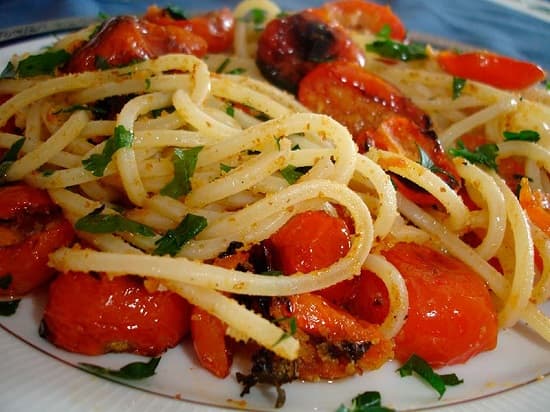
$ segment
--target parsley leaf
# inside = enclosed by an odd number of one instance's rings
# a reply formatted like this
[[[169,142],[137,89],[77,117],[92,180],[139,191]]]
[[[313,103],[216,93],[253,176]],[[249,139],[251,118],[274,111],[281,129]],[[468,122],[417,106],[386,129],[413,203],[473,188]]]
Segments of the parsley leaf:
[[[20,298],[16,300],[6,301],[0,301],[0,316],[10,316],[14,314],[17,310],[18,306],[20,302]]]
[[[127,130],[124,126],[120,125],[115,128],[114,133],[106,142],[106,143],[101,154],[92,154],[89,158],[82,160],[85,169],[91,172],[95,176],[99,177],[103,176],[106,168],[111,161],[113,156],[117,150],[126,147],[132,147],[134,136],[132,132]]]
[[[4,183],[6,175],[7,175],[8,171],[11,166],[17,159],[18,154],[24,144],[25,138],[20,138],[12,144],[12,145],[4,155],[0,159],[0,185]]]
[[[184,12],[180,7],[172,5],[169,5],[163,9],[172,19],[177,20],[187,20],[187,18]]]
[[[71,113],[75,111],[82,110],[90,111],[91,112],[98,115],[103,116],[107,114],[107,110],[105,108],[85,105],[79,104],[74,104],[76,105],[69,106],[65,108],[62,108],[52,113],[55,115],[62,113]]]
[[[67,51],[60,49],[61,50],[47,51],[41,54],[33,55],[19,61],[17,67],[8,68],[9,64],[6,67],[2,73],[2,77],[5,76],[4,72],[8,70],[6,74],[7,75],[12,75],[12,77],[31,77],[41,75],[53,75],[56,68],[67,62],[71,56]]]
[[[336,412],[390,412],[394,410],[381,405],[381,396],[379,392],[375,391],[367,391],[358,395],[352,399],[352,406],[353,407],[349,408],[343,405],[338,408]]]
[[[90,372],[97,375],[111,377],[115,377],[130,380],[137,380],[153,376],[161,358],[157,357],[158,358],[153,358],[148,362],[136,362],[130,363],[123,367],[117,370],[107,368],[87,363],[79,363],[80,367],[86,371]]]
[[[533,130],[521,130],[520,132],[516,132],[506,131],[503,132],[504,140],[507,141],[511,141],[515,140],[519,141],[536,142],[540,140],[540,136],[538,132]]]
[[[267,270],[269,271],[264,271],[258,274],[268,276],[281,276],[285,274],[282,271],[278,270]]]
[[[15,78],[17,73],[15,67],[11,61],[7,63],[7,64],[3,70],[0,75],[0,79],[11,79]]]
[[[413,354],[401,368],[397,369],[401,377],[411,376],[414,372],[417,374],[434,388],[439,394],[440,400],[446,390],[446,386],[453,386],[464,382],[463,380],[458,378],[456,374],[440,375],[436,373],[426,361],[417,355]]]
[[[111,68],[111,64],[109,63],[105,57],[98,55],[95,56],[94,64],[96,69],[101,70],[107,70]]]
[[[235,113],[234,105],[230,104],[226,107],[225,111],[229,116],[234,117]]]
[[[457,77],[453,77],[452,86],[452,97],[453,99],[457,99],[461,95],[462,91],[466,84],[466,79]]]
[[[289,165],[284,168],[280,170],[280,172],[285,179],[289,184],[293,184],[302,176],[308,171],[306,170],[305,172],[303,168],[301,168],[297,167],[289,164]]]
[[[216,69],[215,72],[216,73],[220,74],[224,72],[225,68],[226,69],[230,62],[230,58],[226,57],[222,62]]]
[[[226,173],[230,171],[236,167],[228,165],[227,165],[223,163],[220,163],[220,169],[221,171]]]
[[[449,184],[453,186],[458,184],[454,176],[446,170],[436,165],[428,154],[421,146],[417,144],[417,148],[419,153],[420,160],[419,163],[424,167],[431,171],[432,173],[445,175],[449,180]]]
[[[247,14],[241,18],[241,21],[254,24],[254,30],[261,30],[262,26],[265,21],[267,17],[267,11],[263,9],[257,8],[252,8]]]
[[[11,284],[13,279],[11,274],[7,274],[5,275],[0,277],[0,289],[2,289],[7,290]]]
[[[491,143],[485,144],[478,146],[473,152],[466,148],[461,140],[456,141],[457,147],[449,149],[449,154],[454,157],[462,157],[475,164],[480,164],[495,170],[497,170],[496,157],[498,153],[498,145]]]
[[[426,47],[425,45],[418,43],[414,43],[406,44],[395,41],[388,38],[383,38],[375,40],[371,43],[366,45],[366,50],[377,54],[383,57],[405,61],[424,59],[427,58]]]
[[[142,235],[142,236],[151,237],[155,235],[153,229],[147,226],[118,214],[102,214],[95,211],[77,220],[74,227],[78,230],[93,233],[102,233],[125,232]]]
[[[288,323],[289,331],[283,333],[279,338],[273,345],[274,347],[282,341],[292,336],[296,333],[297,329],[297,321],[295,317],[283,317],[285,318],[274,319],[274,322],[279,323],[286,322]]]
[[[160,194],[176,198],[191,192],[191,184],[190,179],[193,175],[195,170],[198,157],[198,153],[203,149],[202,145],[186,150],[178,148],[174,149],[172,160],[174,167],[174,179],[161,189]]]
[[[227,74],[237,75],[242,74],[246,72],[246,69],[242,68],[243,67],[239,67],[228,71]]]
[[[156,241],[157,248],[153,252],[154,255],[161,255],[170,254],[171,256],[175,256],[187,242],[194,238],[198,234],[207,227],[207,221],[204,217],[191,214],[187,214],[179,225],[174,229],[167,231],[164,236]]]

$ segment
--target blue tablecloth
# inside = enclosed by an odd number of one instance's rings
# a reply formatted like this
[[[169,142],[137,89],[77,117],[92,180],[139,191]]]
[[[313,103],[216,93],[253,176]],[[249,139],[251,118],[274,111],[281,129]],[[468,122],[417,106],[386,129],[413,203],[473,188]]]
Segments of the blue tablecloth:
[[[533,61],[550,70],[550,1],[546,0],[448,0],[392,0],[391,4],[396,13],[400,16],[409,30],[446,38],[456,41],[477,46],[519,58]],[[26,25],[48,20],[77,17],[95,17],[101,12],[109,15],[128,14],[142,14],[154,0],[49,0],[0,0],[0,30],[15,26]],[[163,5],[169,4],[177,5],[186,10],[208,9],[235,5],[239,1],[201,0],[203,1],[159,0],[156,4]],[[285,9],[296,9],[323,3],[315,0],[281,0],[277,2]],[[519,11],[511,7],[504,6],[498,3],[504,3],[525,7],[525,11]],[[529,4],[534,5],[530,11],[526,8]]]

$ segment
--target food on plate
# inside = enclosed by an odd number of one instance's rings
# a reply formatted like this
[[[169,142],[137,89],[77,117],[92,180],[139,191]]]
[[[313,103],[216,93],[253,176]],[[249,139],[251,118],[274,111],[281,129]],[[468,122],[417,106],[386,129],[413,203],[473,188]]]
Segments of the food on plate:
[[[14,300],[49,282],[41,335],[64,350],[93,355],[121,351],[156,357],[183,341],[191,341],[197,363],[218,378],[235,379],[233,359],[251,354],[251,367],[236,374],[245,395],[258,383],[277,387],[277,406],[284,405],[283,385],[294,380],[336,379],[366,373],[394,359],[403,364],[402,376],[415,364],[422,370],[461,363],[498,346],[498,330],[523,322],[550,342],[550,320],[540,309],[550,296],[548,236],[550,171],[548,91],[539,85],[546,75],[539,66],[486,52],[440,51],[409,41],[403,24],[390,8],[359,0],[337,0],[312,9],[285,13],[268,0],[245,0],[233,10],[225,8],[190,17],[175,8],[151,6],[143,16],[115,16],[62,38],[44,52],[14,56],[3,71],[0,88],[0,294]],[[434,386],[442,396],[446,385],[462,383],[456,376]]]

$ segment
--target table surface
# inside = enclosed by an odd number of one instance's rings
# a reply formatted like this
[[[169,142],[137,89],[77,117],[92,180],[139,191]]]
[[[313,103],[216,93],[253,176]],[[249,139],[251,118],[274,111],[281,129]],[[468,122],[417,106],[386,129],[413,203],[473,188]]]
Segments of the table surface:
[[[391,0],[379,3],[390,3],[395,12],[401,17],[409,31],[450,39],[458,42],[477,46],[514,57],[535,62],[548,69],[550,68],[550,0]],[[130,14],[142,14],[153,0],[59,0],[1,0],[0,5],[0,42],[13,41],[14,34],[26,35],[61,26],[42,24],[46,21],[63,19],[78,23],[77,17],[94,18],[101,12],[109,15]],[[160,0],[155,3],[162,5],[168,4],[177,5],[187,11],[217,8],[223,6],[234,6],[239,1],[204,0],[197,2],[177,0]],[[278,4],[284,9],[295,9],[323,3],[317,0],[279,0]],[[15,32],[11,28],[18,26]]]

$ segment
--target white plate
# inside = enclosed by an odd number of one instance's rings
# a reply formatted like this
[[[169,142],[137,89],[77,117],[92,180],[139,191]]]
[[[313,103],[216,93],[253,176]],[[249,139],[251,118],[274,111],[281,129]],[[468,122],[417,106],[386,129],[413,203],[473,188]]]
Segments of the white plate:
[[[2,358],[2,378],[0,382],[0,410],[13,411],[88,411],[109,412],[129,410],[181,410],[202,412],[217,411],[229,408],[246,408],[254,411],[271,409],[276,395],[272,388],[254,389],[244,398],[239,397],[241,388],[234,378],[236,370],[248,371],[236,362],[232,375],[224,380],[214,378],[196,364],[190,346],[174,348],[163,356],[155,376],[149,379],[131,383],[137,390],[93,376],[71,366],[83,362],[117,368],[132,361],[145,359],[130,355],[110,355],[91,357],[73,354],[58,349],[37,335],[45,298],[42,291],[22,300],[16,315],[0,319],[0,351]],[[433,390],[416,378],[400,378],[396,371],[398,364],[390,362],[379,370],[356,377],[333,382],[315,383],[296,382],[284,386],[288,397],[283,411],[335,411],[341,403],[348,404],[355,395],[368,390],[381,392],[383,405],[401,410],[440,409],[451,411],[499,411],[503,410],[550,411],[550,378],[542,379],[544,375],[550,375],[550,345],[523,326],[500,332],[498,349],[481,354],[466,364],[442,369],[442,373],[455,373],[464,380],[464,384],[449,388],[441,401]],[[19,43],[0,49],[0,69],[4,66],[14,52],[36,50],[52,42],[52,36]],[[550,304],[546,308],[550,313]]]

